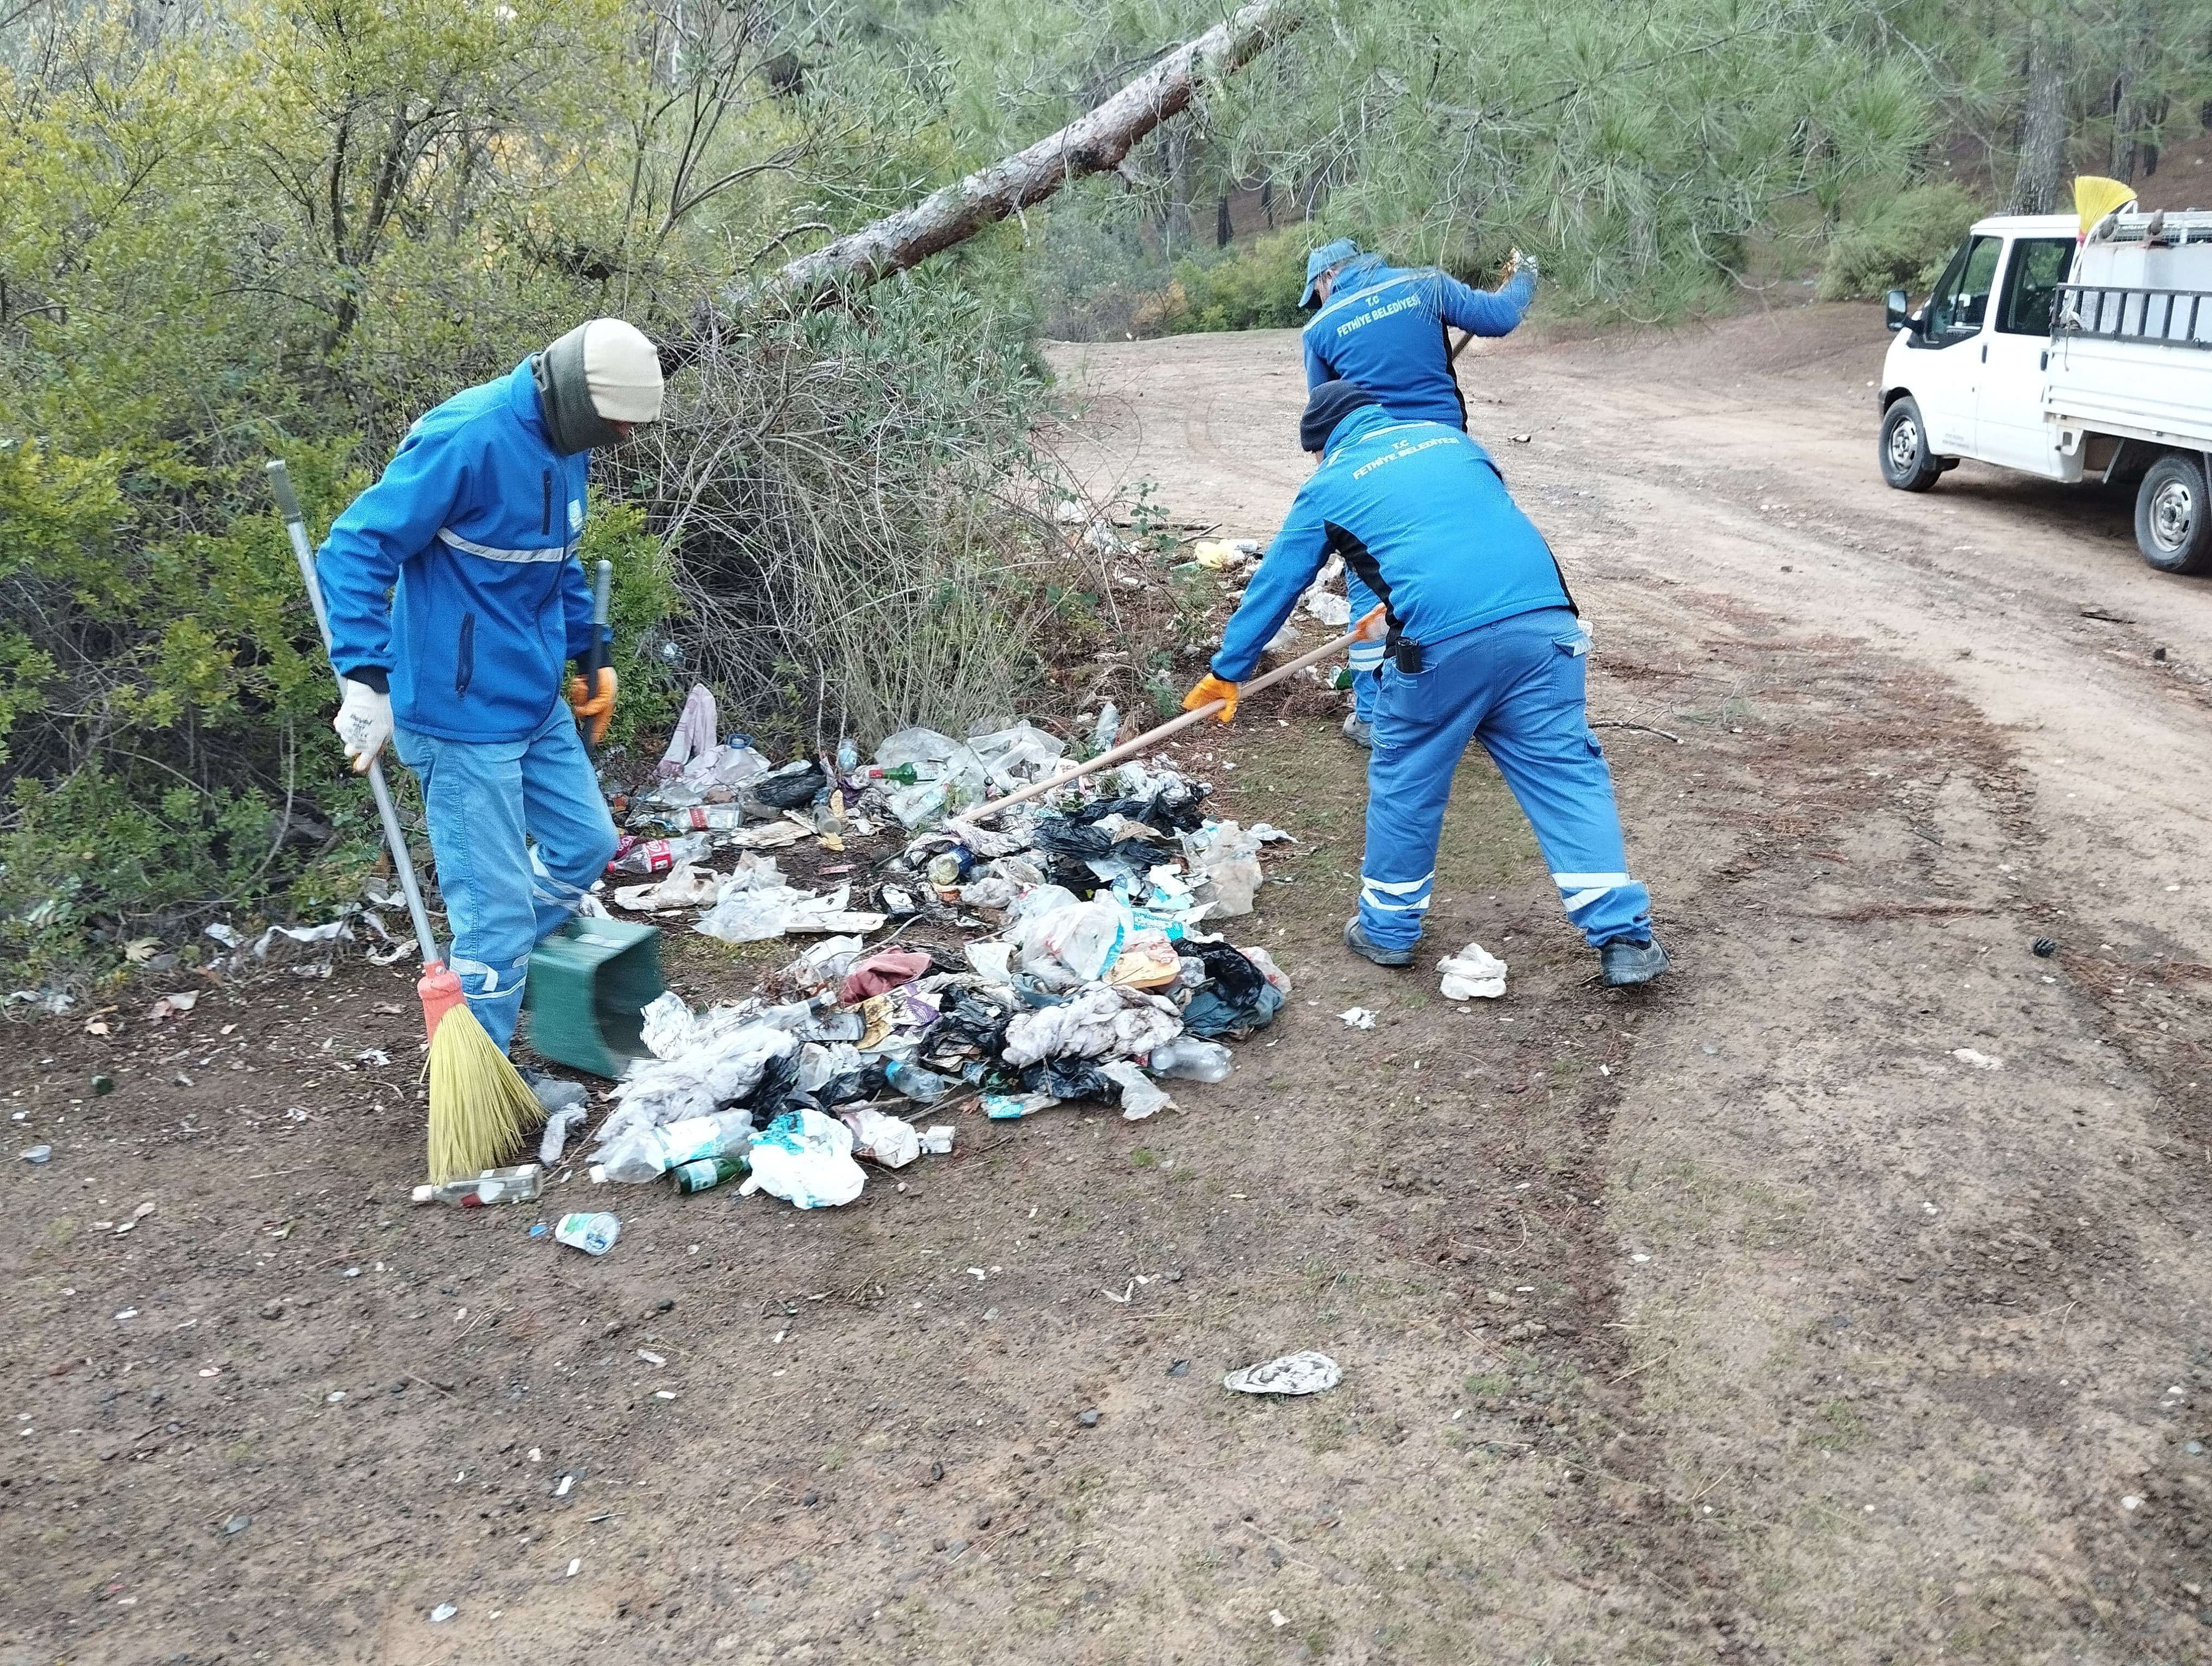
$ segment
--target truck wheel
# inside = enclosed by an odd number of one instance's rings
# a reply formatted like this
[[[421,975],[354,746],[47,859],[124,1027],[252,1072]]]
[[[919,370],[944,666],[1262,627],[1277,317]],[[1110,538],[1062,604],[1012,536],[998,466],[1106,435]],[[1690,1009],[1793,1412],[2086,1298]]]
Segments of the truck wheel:
[[[1941,462],[1929,453],[1921,413],[1915,401],[1908,396],[1894,402],[1885,414],[1880,429],[1878,452],[1883,479],[1893,489],[1915,492],[1926,491],[1935,483],[1942,471]]]
[[[2212,504],[2208,504],[2206,475],[2199,460],[2186,453],[2169,453],[2156,459],[2143,476],[2137,492],[2135,519],[2138,547],[2147,562],[2160,571],[2192,575],[2212,570]]]

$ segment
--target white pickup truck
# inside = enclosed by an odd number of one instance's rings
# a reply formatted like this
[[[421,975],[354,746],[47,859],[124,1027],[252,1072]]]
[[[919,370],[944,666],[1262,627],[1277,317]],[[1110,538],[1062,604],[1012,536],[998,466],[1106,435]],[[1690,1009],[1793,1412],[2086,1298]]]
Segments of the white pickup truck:
[[[1881,376],[1879,459],[1885,482],[1899,490],[1924,491],[1966,457],[2063,482],[2136,483],[2136,528],[2140,551],[2154,568],[2183,575],[2212,570],[2212,212],[2109,213],[2083,237],[2074,216],[1991,217],[1975,224],[1926,303],[1910,312],[1904,290],[1889,292],[1888,324],[1893,334]]]

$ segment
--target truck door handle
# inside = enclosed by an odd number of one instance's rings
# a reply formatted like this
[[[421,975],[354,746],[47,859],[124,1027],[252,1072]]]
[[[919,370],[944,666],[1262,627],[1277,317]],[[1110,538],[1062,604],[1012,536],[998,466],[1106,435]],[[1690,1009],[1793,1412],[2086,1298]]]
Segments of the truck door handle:
[[[1985,364],[1987,360],[1987,345],[1984,342],[1980,351],[1980,362]]]

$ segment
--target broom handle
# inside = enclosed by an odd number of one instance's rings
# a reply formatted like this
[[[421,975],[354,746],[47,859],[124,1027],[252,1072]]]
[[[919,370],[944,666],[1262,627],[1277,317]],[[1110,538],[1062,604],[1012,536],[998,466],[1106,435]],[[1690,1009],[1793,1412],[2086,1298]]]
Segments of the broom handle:
[[[1187,712],[1066,772],[1006,794],[954,819],[973,823],[1012,806],[1064,787],[1089,775],[1123,762],[1218,713],[1225,702],[1218,698],[1194,710]],[[1301,655],[1271,672],[1239,685],[1239,697],[1258,691],[1373,636],[1369,628],[1381,624],[1385,610],[1380,604],[1358,621],[1349,633]]]
[[[392,857],[427,968],[442,964],[396,810],[377,757],[371,761],[367,774],[382,825],[385,840]],[[304,521],[283,461],[278,459],[266,464],[270,484],[310,600],[327,657],[331,648],[331,631]],[[343,677],[332,665],[343,696]]]

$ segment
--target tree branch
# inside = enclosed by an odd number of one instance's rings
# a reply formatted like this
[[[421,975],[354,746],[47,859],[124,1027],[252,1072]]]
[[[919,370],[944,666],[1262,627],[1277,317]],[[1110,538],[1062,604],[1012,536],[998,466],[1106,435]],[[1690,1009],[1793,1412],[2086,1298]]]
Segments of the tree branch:
[[[1248,0],[1234,15],[1168,53],[1104,102],[1040,142],[931,194],[928,198],[791,261],[764,283],[733,281],[699,310],[698,328],[708,333],[728,313],[762,310],[802,312],[825,307],[847,290],[908,269],[992,224],[1052,196],[1076,177],[1115,168],[1139,140],[1190,106],[1204,78],[1233,74],[1304,21],[1295,0]],[[665,367],[689,362],[693,351],[672,343],[663,350]]]

